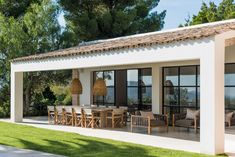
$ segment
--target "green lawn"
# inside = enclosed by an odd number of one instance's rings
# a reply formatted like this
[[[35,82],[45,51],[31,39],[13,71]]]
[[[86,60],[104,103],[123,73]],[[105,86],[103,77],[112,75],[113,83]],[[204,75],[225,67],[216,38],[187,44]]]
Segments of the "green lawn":
[[[20,125],[2,122],[0,122],[0,144],[22,148],[35,150],[42,151],[50,153],[57,154],[74,157],[112,157],[147,157],[190,157],[188,156],[197,157],[206,157],[207,155],[170,150],[152,147],[121,142],[91,137],[83,136],[76,134],[37,128],[29,126]]]

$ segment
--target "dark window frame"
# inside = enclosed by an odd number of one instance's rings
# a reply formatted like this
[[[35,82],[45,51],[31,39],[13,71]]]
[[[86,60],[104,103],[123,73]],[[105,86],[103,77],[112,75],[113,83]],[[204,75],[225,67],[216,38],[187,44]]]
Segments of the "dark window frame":
[[[134,105],[138,105],[138,109],[141,110],[152,109],[152,105],[147,105],[149,104],[143,104],[143,99],[142,94],[144,93],[140,92],[143,90],[141,89],[145,87],[147,88],[151,88],[151,92],[152,90],[152,85],[144,85],[146,86],[141,85],[142,78],[140,77],[144,76],[142,74],[142,70],[146,69],[151,70],[151,78],[152,76],[152,68],[150,67],[147,67],[143,68],[136,68],[126,69],[127,73],[129,69],[130,70],[137,70],[138,72],[138,82],[136,86],[132,86],[128,85],[128,80],[127,78],[126,85],[126,91],[127,89],[126,94],[127,94],[126,98],[126,102],[128,106],[128,88],[137,88],[138,92],[137,90],[138,96],[137,94],[138,98],[138,103]],[[152,94],[151,96],[151,104],[152,104]]]
[[[164,68],[167,69],[165,68],[179,67],[177,68],[181,67],[196,66],[197,68],[196,67],[196,108],[200,109],[200,100],[198,103],[198,97],[200,97],[200,93],[199,95],[198,93],[200,86],[200,83],[198,86],[198,75],[200,71],[198,71],[200,67],[200,65],[185,65],[181,66],[172,66],[162,67],[162,88],[163,86],[162,91],[162,111],[164,114],[164,107],[175,108],[177,108],[177,106],[165,105],[164,104],[164,87],[168,87],[166,86],[164,86]],[[235,88],[235,85],[226,85],[226,82],[224,85],[224,88]],[[226,107],[226,103],[225,106],[225,110],[234,110],[235,108],[234,106],[234,108],[230,108]],[[195,108],[195,107],[187,106],[181,106],[181,108]],[[227,65],[234,65],[235,67],[235,63],[225,63],[225,67]],[[180,80],[179,79],[180,74],[178,70],[178,83],[179,83]],[[195,86],[180,86],[183,87],[195,87]],[[180,85],[178,84],[178,86],[174,86],[172,87],[177,87]],[[225,76],[226,72],[225,74],[224,72],[224,78]],[[179,97],[178,99],[180,99]],[[225,98],[225,95],[224,96]],[[179,109],[180,111],[180,108]]]
[[[224,84],[225,84],[224,87],[225,88],[224,91],[225,91],[226,88],[235,88],[235,85],[226,85],[225,81]],[[225,106],[225,110],[235,110],[235,105],[234,108],[230,108],[226,107],[226,103]],[[235,68],[235,63],[225,63],[225,66],[228,65],[234,65]],[[224,76],[226,74],[225,72]],[[225,95],[224,98],[225,100]],[[226,68],[227,67],[225,67],[225,68]],[[224,94],[225,94],[226,93],[224,93]]]
[[[141,85],[141,82],[142,70],[147,69],[151,70],[151,78],[152,76],[152,68],[150,67],[146,67],[144,68],[137,68],[123,69],[121,70],[125,70],[127,74],[128,69],[129,70],[137,70],[138,72],[138,82],[136,86],[132,86],[128,85],[128,81],[126,77],[126,105],[128,105],[128,88],[137,88],[138,92],[137,90],[138,103],[135,105],[138,105],[138,108],[141,109],[147,106],[149,106],[144,104],[143,105],[142,98],[142,88],[146,87],[147,88],[151,88],[152,91],[152,85],[147,85],[145,86]],[[95,96],[93,96],[93,103],[95,104],[99,103],[99,105],[103,105],[107,104],[116,106],[117,105],[116,102],[116,71],[118,70],[102,70],[98,71],[93,71],[93,86],[96,80],[96,73],[98,72],[102,72],[102,78],[104,78],[104,72],[109,71],[114,71],[114,86],[107,86],[108,89],[110,87],[114,88],[114,103],[105,103],[104,95],[103,97],[103,101],[101,102],[96,102],[95,100]],[[151,96],[151,102],[152,104],[152,94]],[[128,77],[128,75],[125,76]]]
[[[112,103],[105,102],[105,96],[102,97],[102,102],[98,102],[94,100],[96,100],[94,95],[93,98],[93,102],[94,104],[103,105],[105,106],[106,104],[111,106],[115,106],[116,104],[116,76],[115,78],[116,74],[116,71],[114,70],[102,70],[98,71],[93,71],[93,86],[96,80],[96,73],[98,72],[102,72],[102,77],[104,80],[104,73],[109,71],[113,71],[114,73],[114,85],[110,86],[107,86],[107,90],[109,88],[113,88],[114,90],[114,102]]]
[[[198,83],[198,75],[200,71],[197,70],[200,68],[197,68],[201,66],[199,65],[184,65],[182,66],[172,66],[162,67],[162,113],[165,113],[165,108],[169,108],[170,110],[170,112],[175,109],[176,110],[180,111],[182,109],[186,108],[199,109],[200,107],[198,100],[200,100],[197,98],[200,98],[200,94],[198,94],[198,88],[200,88],[200,85]],[[184,67],[195,67],[196,71],[195,78],[195,85],[181,85],[180,78],[180,69]],[[183,106],[180,101],[181,97],[180,90],[182,88],[195,88],[196,102],[195,107],[193,106]],[[165,85],[164,78],[165,80],[164,70],[169,68],[177,68],[178,85],[168,86]],[[168,87],[168,88],[170,87],[177,88],[178,93],[177,100],[177,105],[165,105],[164,98],[165,98],[165,94],[164,89]],[[171,112],[170,114],[172,114]]]

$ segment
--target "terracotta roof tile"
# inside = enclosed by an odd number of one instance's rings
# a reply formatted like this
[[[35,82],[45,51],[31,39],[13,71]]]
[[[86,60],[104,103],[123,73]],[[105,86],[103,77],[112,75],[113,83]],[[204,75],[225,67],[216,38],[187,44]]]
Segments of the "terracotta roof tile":
[[[66,49],[59,50],[47,53],[40,54],[23,57],[17,58],[12,60],[12,62],[23,61],[37,60],[44,59],[60,57],[72,56],[89,54],[94,53],[109,51],[121,49],[130,48],[150,46],[156,44],[163,44],[180,41],[189,40],[193,40],[207,37],[222,33],[231,30],[235,30],[235,20],[230,20],[226,22],[221,22],[212,24],[186,28],[175,30],[176,31],[160,32],[148,33],[140,35],[136,35],[127,37],[113,39],[107,40],[99,41],[93,44],[73,47]]]

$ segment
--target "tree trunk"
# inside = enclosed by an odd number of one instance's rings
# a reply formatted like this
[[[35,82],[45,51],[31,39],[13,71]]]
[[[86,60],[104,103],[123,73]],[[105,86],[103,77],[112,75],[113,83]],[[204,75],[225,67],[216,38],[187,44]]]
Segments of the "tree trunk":
[[[29,84],[26,88],[25,93],[25,99],[24,112],[25,114],[29,113],[30,102],[31,96],[31,87]]]
[[[29,73],[26,75],[27,83],[25,80],[25,89],[24,93],[25,97],[24,106],[24,113],[26,116],[29,112],[30,105],[31,101],[31,92],[32,88],[31,90],[32,86],[32,77]]]

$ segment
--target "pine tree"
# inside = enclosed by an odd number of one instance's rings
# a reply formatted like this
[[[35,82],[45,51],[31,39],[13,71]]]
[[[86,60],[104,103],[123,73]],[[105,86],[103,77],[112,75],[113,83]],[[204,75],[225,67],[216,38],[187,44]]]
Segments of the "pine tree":
[[[59,3],[62,7],[65,12],[65,18],[67,22],[68,29],[69,29],[76,34],[77,39],[84,41],[117,37],[122,36],[153,31],[159,30],[163,28],[166,11],[159,13],[155,10],[160,0],[119,0],[121,1],[113,0],[59,0]]]

